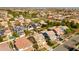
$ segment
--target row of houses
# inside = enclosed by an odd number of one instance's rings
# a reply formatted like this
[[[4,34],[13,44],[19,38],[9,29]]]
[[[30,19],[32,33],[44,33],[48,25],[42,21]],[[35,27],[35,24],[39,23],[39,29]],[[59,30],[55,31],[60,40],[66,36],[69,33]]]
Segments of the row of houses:
[[[17,51],[20,51],[21,50],[22,51],[23,50],[23,51],[26,51],[29,50],[29,51],[34,51],[34,50],[42,50],[42,49],[46,49],[46,50],[52,50],[52,48],[50,48],[50,46],[47,44],[46,38],[48,38],[48,40],[51,40],[51,43],[52,41],[59,40],[64,33],[64,30],[68,29],[68,27],[65,26],[52,27],[52,28],[50,28],[47,30],[46,31],[42,31],[40,33],[34,32],[34,34],[26,38],[25,35],[23,36],[22,35],[20,37],[17,38],[15,38],[12,40],[6,42],[5,40],[4,43],[3,42],[0,44],[0,50],[6,50],[7,49],[7,50],[14,50],[15,51],[17,50]],[[4,47],[4,45],[6,46]],[[14,39],[16,39],[14,40]],[[11,35],[11,34],[10,34]],[[10,46],[11,46],[11,47]],[[50,48],[50,49],[49,48]]]
[[[33,49],[32,45],[34,45],[25,37],[22,37],[18,38],[15,40],[14,40],[7,41],[0,43],[0,51],[32,51]]]
[[[38,34],[35,33],[34,35],[27,38],[24,36],[17,38],[15,39],[17,40],[10,40],[0,43],[0,51],[28,51],[41,50],[45,48],[47,51],[49,47],[44,39],[45,38],[41,35],[43,34],[40,34],[36,33]]]

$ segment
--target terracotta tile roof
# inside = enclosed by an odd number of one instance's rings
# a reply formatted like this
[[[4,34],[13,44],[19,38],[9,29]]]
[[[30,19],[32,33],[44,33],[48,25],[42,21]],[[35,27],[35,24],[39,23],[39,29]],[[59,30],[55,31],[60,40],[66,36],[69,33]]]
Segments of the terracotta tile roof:
[[[6,42],[1,44],[0,45],[0,51],[12,51],[12,49],[10,49],[8,42]]]
[[[23,49],[32,45],[32,44],[29,40],[24,37],[22,37],[18,39],[17,38],[15,44],[18,49]]]

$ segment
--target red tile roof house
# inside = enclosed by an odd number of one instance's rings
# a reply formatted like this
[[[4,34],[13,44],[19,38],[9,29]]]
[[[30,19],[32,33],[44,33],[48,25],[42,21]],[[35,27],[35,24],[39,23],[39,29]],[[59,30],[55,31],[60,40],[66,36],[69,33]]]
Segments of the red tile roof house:
[[[13,51],[13,49],[11,49],[8,43],[10,42],[7,41],[5,42],[0,43],[0,51]]]
[[[32,48],[33,44],[25,37],[21,37],[21,38],[16,39],[14,45],[15,43],[15,45],[18,49],[20,51],[33,51],[33,46]]]
[[[64,34],[64,30],[68,29],[68,27],[66,26],[55,26],[51,28],[49,28],[55,30],[56,31],[58,35],[63,35]]]

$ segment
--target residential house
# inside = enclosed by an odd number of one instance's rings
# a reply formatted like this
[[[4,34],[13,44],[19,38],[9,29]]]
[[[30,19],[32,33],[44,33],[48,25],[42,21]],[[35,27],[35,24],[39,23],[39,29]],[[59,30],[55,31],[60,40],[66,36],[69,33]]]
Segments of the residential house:
[[[53,31],[45,31],[41,33],[44,35],[45,38],[46,36],[52,41],[53,41],[57,39],[57,37]]]
[[[7,17],[8,11],[6,11],[0,10],[0,17],[4,19],[4,21]]]
[[[1,21],[3,22],[0,22],[2,26],[7,27],[8,27],[8,23],[5,21]]]
[[[40,28],[42,26],[38,23],[31,23],[31,24],[27,26],[28,31],[29,30],[32,30],[38,28]]]
[[[4,35],[4,29],[0,29],[0,35]]]
[[[5,19],[2,18],[0,18],[0,22],[1,22]]]
[[[69,20],[70,22],[73,21],[76,23],[79,23],[79,19],[71,19]]]
[[[66,26],[60,26],[58,27],[62,29],[61,30],[65,31],[65,30],[69,28]]]
[[[23,16],[21,15],[19,15],[18,19],[21,24],[25,22],[23,21],[25,20]]]
[[[11,26],[15,27],[13,26],[15,26],[15,21],[10,21]]]
[[[24,33],[24,27],[22,26],[15,26],[14,29],[14,31],[18,33],[19,35],[23,35]]]
[[[55,26],[51,28],[48,29],[55,31],[54,32],[58,35],[63,35],[66,29],[68,29],[68,27],[66,26]]]
[[[12,35],[11,31],[8,26],[7,28],[6,26],[4,33],[5,36]]]
[[[1,23],[0,24],[0,35],[4,35],[5,27],[4,29],[4,25],[3,27]]]
[[[55,19],[62,20],[65,18],[64,16],[60,14],[55,14],[57,15],[53,15],[54,20]]]
[[[12,51],[14,50],[10,48],[9,43],[10,42],[4,42],[0,43],[0,51]]]
[[[38,33],[35,33],[33,36],[35,39],[37,43],[39,48],[37,49],[40,50],[43,48],[49,49],[48,48],[49,46],[47,44],[43,35]]]
[[[19,20],[24,20],[24,19],[23,15],[19,15],[19,19],[18,17]]]
[[[48,19],[52,19],[53,17],[54,16],[50,15],[49,14]]]
[[[48,11],[47,15],[49,16],[46,18],[51,19],[53,18],[53,15],[51,11]]]
[[[8,14],[8,18],[10,19],[14,17],[13,16],[12,14]]]
[[[25,21],[28,25],[29,24],[32,22],[31,19],[25,19]]]
[[[62,40],[63,39],[63,35],[64,35],[66,29],[68,29],[68,27],[66,26],[55,26],[48,29],[48,31],[49,33],[53,33],[51,31],[55,32],[54,33],[53,36],[50,35],[52,35],[53,34],[49,34],[45,32],[46,38],[47,36],[50,40],[50,36],[52,37],[56,39]],[[43,32],[43,34],[44,34],[44,33]]]
[[[45,17],[46,15],[46,13],[44,11],[40,11],[40,15],[41,17]]]
[[[42,26],[43,24],[46,25],[48,24],[43,20],[41,20],[40,23]]]
[[[32,51],[33,49],[32,45],[33,47],[33,44],[29,41],[30,40],[25,37],[21,37],[17,39],[16,39],[14,43],[14,46],[16,50],[25,51]]]

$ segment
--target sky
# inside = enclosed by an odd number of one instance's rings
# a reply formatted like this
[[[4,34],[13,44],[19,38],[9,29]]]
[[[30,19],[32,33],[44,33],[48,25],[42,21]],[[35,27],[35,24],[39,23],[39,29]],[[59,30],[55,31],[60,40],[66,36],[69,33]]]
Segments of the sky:
[[[0,7],[79,7],[79,0],[0,0]]]

